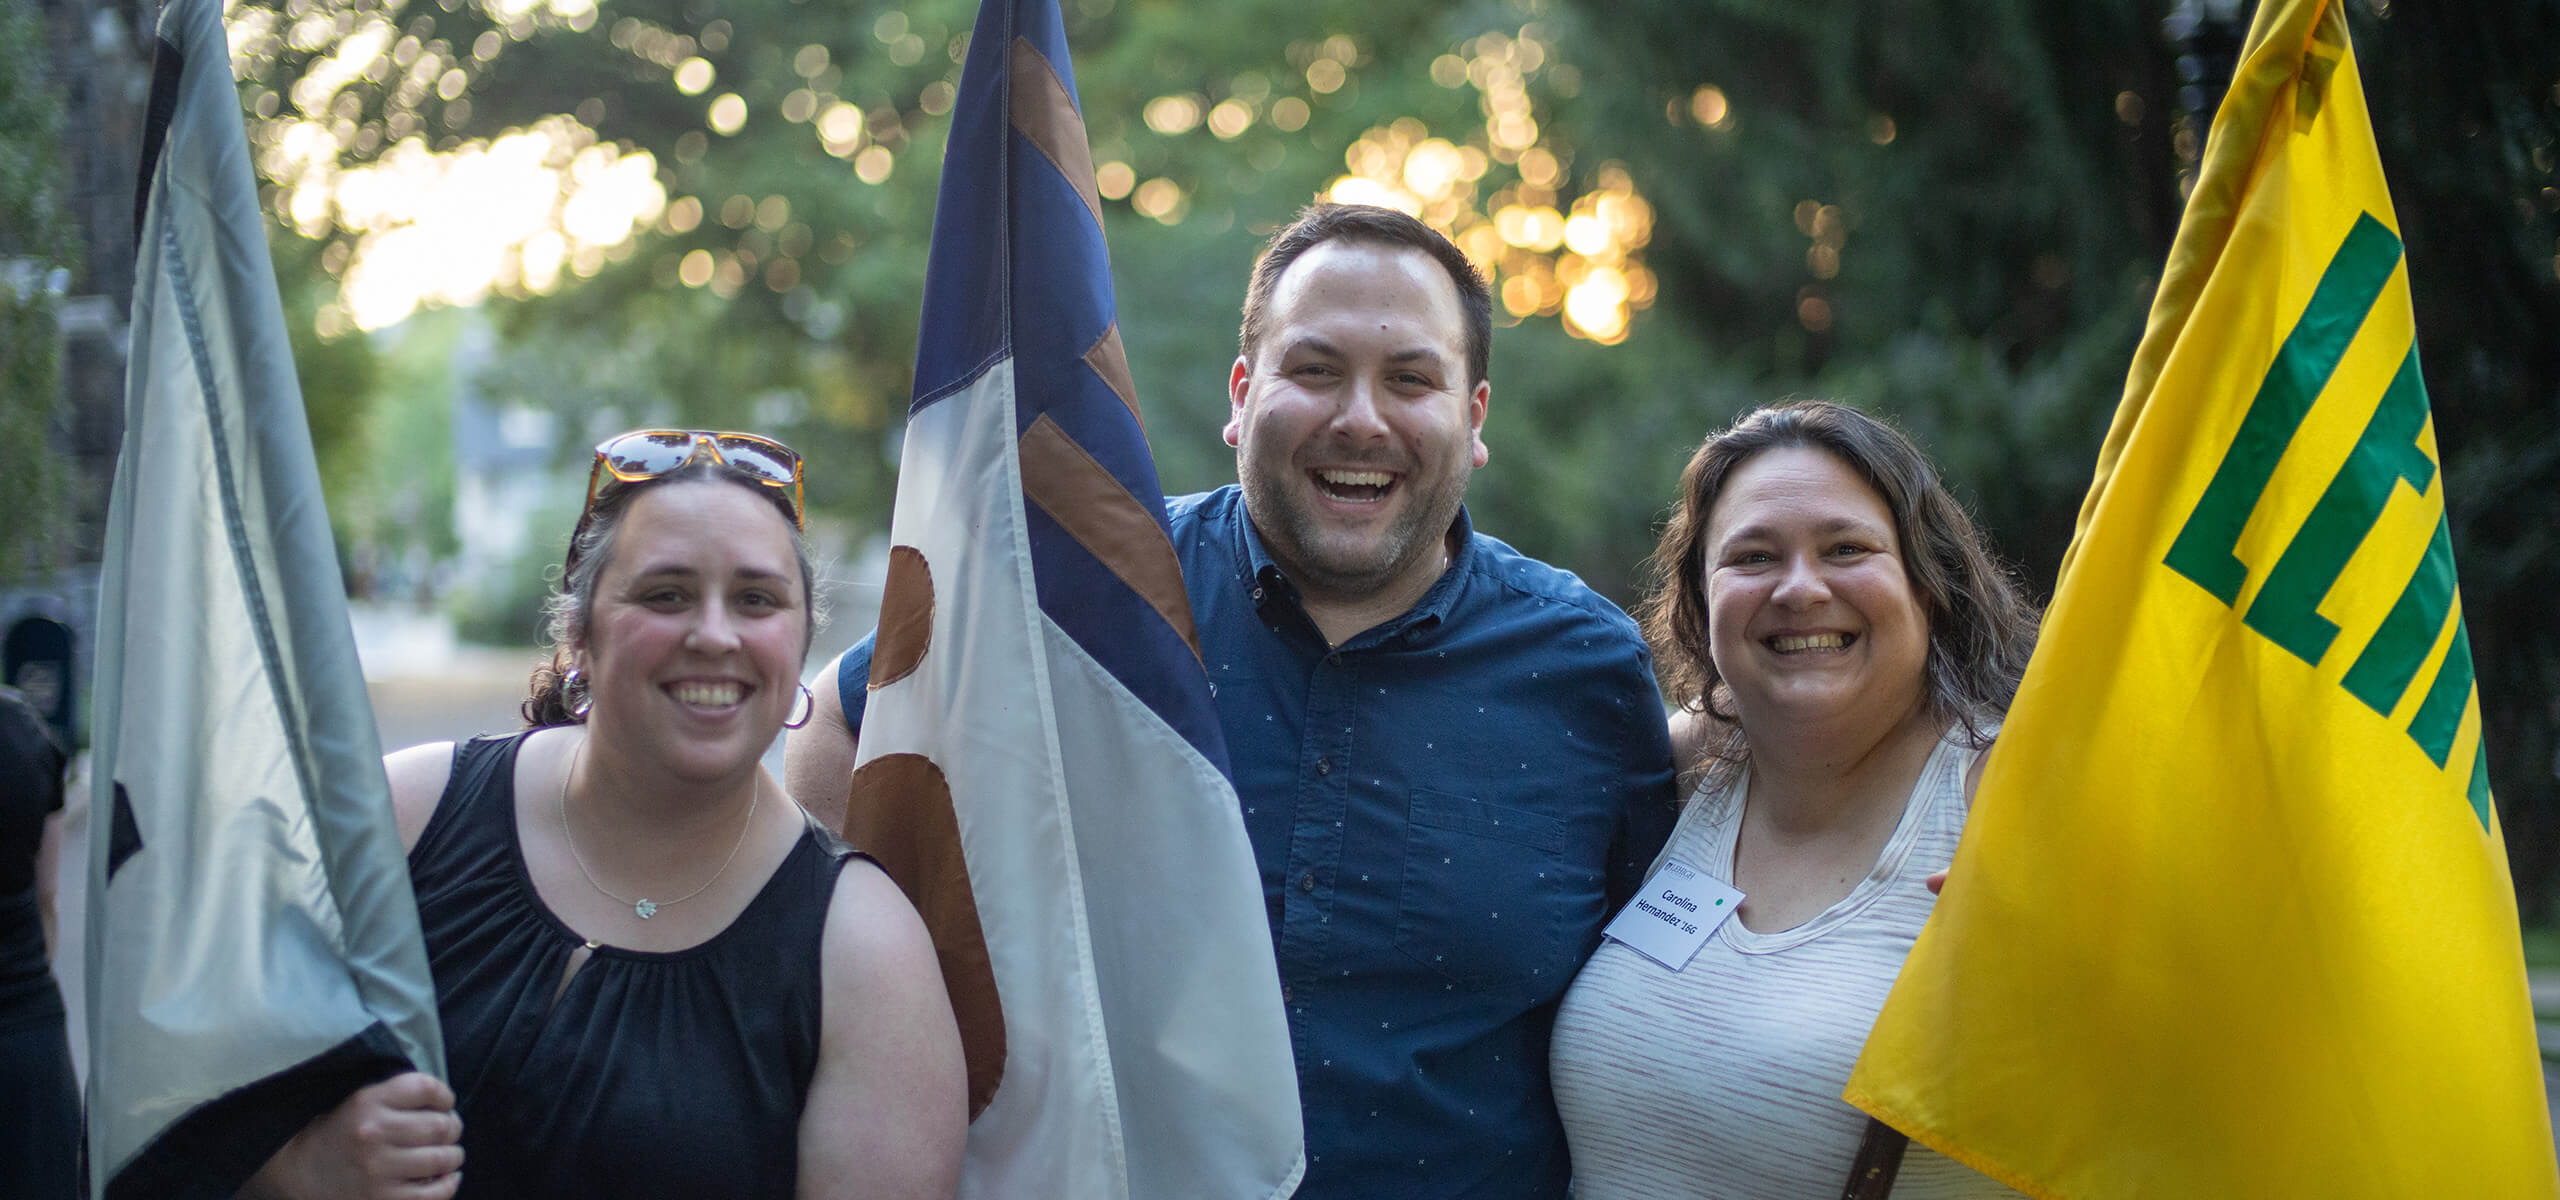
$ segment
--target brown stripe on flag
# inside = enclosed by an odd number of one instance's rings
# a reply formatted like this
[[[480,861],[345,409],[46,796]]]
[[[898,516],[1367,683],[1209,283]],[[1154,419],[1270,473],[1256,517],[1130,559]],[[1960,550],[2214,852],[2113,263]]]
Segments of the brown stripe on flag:
[[[1021,436],[1019,449],[1023,483],[1026,495],[1171,624],[1197,658],[1200,651],[1175,551],[1157,517],[1045,413]]]
[[[848,843],[873,857],[915,905],[931,936],[963,1044],[971,1121],[983,1111],[1000,1084],[1006,1060],[1006,1037],[1001,1004],[963,852],[952,797],[944,772],[926,756],[897,752],[870,760],[852,774],[852,798],[841,830]]]
[[[1144,426],[1123,342],[1115,321],[1083,356],[1083,360],[1122,400],[1134,418],[1139,420],[1141,436],[1144,437]]]
[[[1019,37],[1012,43],[1010,90],[1010,120],[1012,127],[1037,147],[1075,188],[1099,228],[1102,217],[1085,127],[1071,94],[1044,55],[1026,39]]]
[[[930,565],[918,548],[897,544],[892,550],[885,580],[868,685],[872,689],[884,687],[906,677],[920,664],[930,644],[935,600]]]

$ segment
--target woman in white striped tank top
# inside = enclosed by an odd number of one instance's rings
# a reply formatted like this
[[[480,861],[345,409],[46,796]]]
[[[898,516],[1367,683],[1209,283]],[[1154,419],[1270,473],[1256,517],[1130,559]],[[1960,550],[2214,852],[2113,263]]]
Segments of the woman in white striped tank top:
[[[1653,948],[1671,967],[1618,940],[1606,941],[1577,978],[1557,1017],[1552,1044],[1553,1087],[1572,1149],[1575,1194],[1583,1199],[1706,1197],[1827,1200],[1842,1193],[1868,1121],[1839,1099],[1850,1068],[1933,900],[1924,880],[1950,861],[1981,761],[2026,662],[2036,615],[1917,448],[1894,428],[1841,404],[1805,402],[1754,411],[1701,447],[1684,472],[1681,501],[1658,546],[1645,619],[1667,690],[1681,701],[1674,740],[1699,782],[1643,896],[1707,912],[1684,937]],[[1891,1193],[1903,1199],[2014,1194],[1962,1166],[1914,1146]],[[1712,897],[1741,895],[1720,913]]]

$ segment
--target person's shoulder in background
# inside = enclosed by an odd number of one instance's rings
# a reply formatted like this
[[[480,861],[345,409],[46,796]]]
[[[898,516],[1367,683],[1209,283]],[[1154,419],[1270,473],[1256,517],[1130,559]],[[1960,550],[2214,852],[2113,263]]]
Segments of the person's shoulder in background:
[[[68,759],[44,716],[15,689],[0,685],[0,784],[15,795],[26,783],[49,779],[50,787],[23,788],[31,794],[50,794],[50,800],[40,810],[49,812],[62,806],[62,771]]]

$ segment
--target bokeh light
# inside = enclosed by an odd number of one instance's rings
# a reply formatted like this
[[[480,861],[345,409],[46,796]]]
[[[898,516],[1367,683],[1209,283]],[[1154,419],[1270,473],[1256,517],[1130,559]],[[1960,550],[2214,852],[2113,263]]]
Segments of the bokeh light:
[[[1532,26],[1514,35],[1499,31],[1479,36],[1431,66],[1435,84],[1476,88],[1483,124],[1461,135],[1437,135],[1418,119],[1408,116],[1368,130],[1345,151],[1345,170],[1324,193],[1337,202],[1374,204],[1406,211],[1448,235],[1487,276],[1510,319],[1556,315],[1569,334],[1608,345],[1625,340],[1633,313],[1651,305],[1658,285],[1640,254],[1652,235],[1653,211],[1623,167],[1606,163],[1584,173],[1574,170],[1573,151],[1540,122],[1526,83],[1550,61]],[[1705,87],[1691,97],[1702,124],[1731,120],[1722,93]],[[1280,104],[1273,105],[1273,122],[1280,124]],[[1329,55],[1316,61],[1341,63],[1345,59]]]
[[[1221,102],[1211,109],[1207,118],[1207,124],[1212,134],[1222,140],[1234,140],[1249,129],[1254,119],[1253,109],[1241,100],[1232,97]]]
[[[748,114],[748,106],[742,97],[735,93],[725,93],[713,101],[706,113],[707,122],[712,131],[726,136],[736,134],[745,124]]]
[[[1187,213],[1188,199],[1181,187],[1170,179],[1159,177],[1150,179],[1137,186],[1132,196],[1132,205],[1140,214],[1167,225],[1178,224]]]
[[[1143,109],[1143,120],[1150,129],[1160,134],[1171,136],[1187,133],[1201,123],[1202,111],[1198,97],[1177,94],[1158,97],[1150,101]]]
[[[491,294],[538,295],[559,286],[563,266],[598,269],[607,251],[623,246],[666,213],[668,203],[653,156],[605,144],[572,117],[560,116],[435,153],[418,137],[402,139],[372,163],[340,169],[315,121],[287,122],[268,127],[260,155],[270,177],[291,181],[276,190],[281,211],[305,236],[318,237],[333,227],[354,234],[337,301],[321,313],[323,332],[381,329],[426,304],[473,304]]]
[[[673,76],[673,84],[679,92],[685,95],[697,95],[707,90],[716,79],[716,71],[711,63],[699,56],[687,59],[678,65]]]
[[[856,176],[864,183],[877,185],[883,182],[890,176],[893,166],[893,155],[884,147],[875,144],[862,149],[853,159]]]
[[[1714,85],[1702,85],[1691,94],[1690,114],[1698,124],[1713,129],[1725,129],[1732,118],[1730,104],[1724,92]]]
[[[851,156],[862,148],[866,134],[865,115],[857,105],[841,101],[830,102],[815,118],[814,123],[823,147],[832,157],[843,158]]]

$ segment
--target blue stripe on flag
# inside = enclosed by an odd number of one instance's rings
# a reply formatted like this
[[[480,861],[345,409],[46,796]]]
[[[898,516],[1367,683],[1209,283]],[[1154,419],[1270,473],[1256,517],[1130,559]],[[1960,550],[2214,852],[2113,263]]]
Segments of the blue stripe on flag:
[[[1045,414],[1111,474],[1165,528],[1161,486],[1142,431],[1123,400],[1085,363],[1084,355],[1117,320],[1106,243],[1076,186],[1031,140],[1012,128],[1012,53],[1017,37],[1039,49],[1072,98],[1075,89],[1064,34],[1054,3],[985,3],[973,34],[946,154],[931,250],[917,360],[914,412],[960,394],[1009,352],[1013,356],[1017,433]],[[1026,503],[1039,601],[1046,615],[1225,774],[1228,761],[1205,675],[1189,644],[1103,563],[1033,504]]]
[[[1009,5],[986,4],[981,7],[954,107],[938,198],[923,299],[915,378],[914,412],[966,387],[1010,348],[1010,310],[1003,242],[1011,231],[1005,187],[1010,155],[988,149],[1007,145],[1009,74],[1003,69],[1015,21]]]
[[[1139,699],[1155,711],[1233,782],[1222,735],[1202,666],[1185,643],[1148,608],[1147,604],[1060,528],[1036,505],[1027,505],[1027,513],[1040,606],[1044,613]]]

